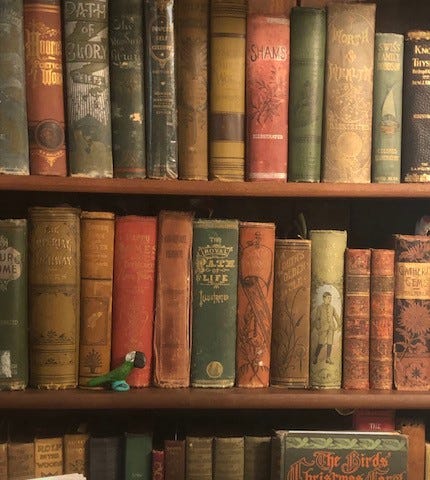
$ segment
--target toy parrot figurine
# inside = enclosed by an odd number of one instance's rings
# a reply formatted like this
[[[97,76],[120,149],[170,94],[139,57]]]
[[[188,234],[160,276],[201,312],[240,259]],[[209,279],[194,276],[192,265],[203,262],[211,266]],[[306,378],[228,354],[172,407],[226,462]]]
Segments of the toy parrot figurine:
[[[94,387],[109,383],[112,389],[116,391],[126,391],[130,389],[129,385],[126,381],[127,376],[129,375],[133,368],[144,368],[146,364],[146,358],[143,352],[137,351],[130,351],[125,357],[125,361],[118,367],[112,370],[107,374],[92,378],[88,382],[88,386]]]

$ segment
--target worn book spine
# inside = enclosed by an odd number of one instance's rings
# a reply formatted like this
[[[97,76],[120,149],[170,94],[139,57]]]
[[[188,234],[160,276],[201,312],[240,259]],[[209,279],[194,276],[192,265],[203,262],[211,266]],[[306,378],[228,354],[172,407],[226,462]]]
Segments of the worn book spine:
[[[430,478],[430,442],[426,442],[425,445],[425,477],[424,475],[425,480],[429,480]]]
[[[396,411],[385,409],[381,410],[367,409],[356,409],[353,413],[353,429],[359,431],[390,431],[394,432],[396,430],[395,419]]]
[[[8,444],[6,443],[0,443],[0,478],[7,480],[8,478]]]
[[[374,86],[373,95],[372,173],[372,182],[381,183],[399,183],[401,175],[402,112],[403,64],[404,35],[389,33],[375,33],[375,42]]]
[[[296,182],[319,182],[321,171],[322,136],[323,114],[324,78],[326,35],[326,13],[325,9],[297,7],[292,9],[291,14],[290,94],[289,113],[289,141],[288,180]]]
[[[194,437],[188,436],[186,439],[186,471],[185,480],[212,480],[212,456],[213,458],[212,451],[213,437]]]
[[[1,4],[0,19],[1,24],[5,26],[2,33],[2,39],[0,43],[0,131],[1,145],[0,174],[29,175],[29,150],[27,126],[26,89],[25,67],[24,34],[23,0],[3,0]]]
[[[244,437],[231,437],[227,438],[221,437],[215,437],[213,447],[213,480],[244,480]]]
[[[323,159],[323,182],[369,183],[371,179],[372,106],[374,50],[375,16],[376,4],[359,4],[338,3],[327,5],[327,34],[325,84],[325,120]]]
[[[27,299],[28,293],[27,280],[27,220],[23,219],[11,220],[0,220],[0,309],[1,313],[0,326],[0,390],[22,390],[27,386],[28,380],[28,310]]]
[[[300,388],[307,388],[309,384],[309,356],[310,334],[310,296],[311,274],[311,244],[310,240],[294,239],[276,239],[275,244],[273,310],[270,373],[270,384],[276,386],[282,386]]]
[[[124,455],[123,448],[123,439],[120,437],[90,437],[89,442],[89,478],[92,480],[123,480],[124,467],[123,462]]]
[[[80,235],[79,210],[71,207],[31,207],[29,211],[29,337],[30,383],[33,387],[47,389],[73,388],[77,386],[78,374],[80,291]]]
[[[35,465],[34,442],[20,443],[14,443],[10,442],[8,445],[8,480],[23,480],[30,479],[35,477]]]
[[[393,384],[393,329],[394,307],[394,250],[371,249],[371,269],[370,340],[369,373],[370,389],[391,389]]]
[[[24,0],[24,11],[27,107],[31,174],[67,176],[65,133],[65,118],[63,84],[63,58],[62,49],[60,0]]]
[[[267,387],[269,383],[270,356],[272,318],[274,265],[275,235],[275,225],[271,223],[239,222],[239,268],[238,291],[237,324],[236,369],[236,385],[240,387]]]
[[[194,220],[193,231],[193,272],[192,333],[191,374],[191,385],[197,387],[230,387],[234,385],[235,377],[236,323],[237,300],[238,246],[239,224],[237,220],[202,220]]]
[[[108,0],[96,0],[86,6],[78,0],[66,0],[64,4],[63,14],[64,20],[65,61],[66,77],[68,136],[68,150],[69,170],[70,176],[93,177],[112,177],[113,168],[109,68],[108,37]]]
[[[144,178],[146,174],[144,90],[143,0],[126,0],[109,2],[109,27],[110,69],[112,132],[113,171],[115,177],[136,178]]]
[[[425,443],[426,429],[424,421],[422,418],[399,418],[397,427],[400,432],[408,437],[407,464],[407,477],[405,478],[416,480],[424,480],[425,476]]]
[[[112,367],[117,367],[123,363],[125,355],[131,351],[142,351],[146,358],[146,366],[141,369],[134,369],[126,379],[131,387],[144,387],[150,385],[152,370],[152,346],[154,315],[154,298],[157,225],[157,217],[129,216],[117,217],[115,231],[114,264],[114,289],[112,344]]]
[[[88,475],[88,448],[89,434],[65,434],[63,438],[64,474],[79,473],[86,476]]]
[[[211,4],[210,21],[210,46],[211,50],[209,82],[211,86],[209,100],[209,173],[211,179],[227,181],[243,181],[245,176],[245,69],[246,47],[246,0],[213,0]]]
[[[394,325],[394,384],[398,390],[430,390],[430,346],[428,340],[430,333],[430,237],[415,235],[394,235],[395,263]]]
[[[152,435],[148,433],[138,433],[140,434],[125,433],[125,465],[124,480],[149,480],[151,476],[152,464]]]
[[[59,475],[63,475],[63,441],[62,437],[56,437],[54,438],[36,438],[34,441],[35,476],[39,478]]]
[[[159,215],[158,244],[158,251],[156,263],[156,301],[154,335],[154,382],[156,386],[169,388],[189,386],[190,378],[190,303],[193,223],[192,214],[184,211],[161,211]]]
[[[264,436],[244,436],[244,475],[243,480],[267,480],[270,472],[271,452],[271,438]]]
[[[81,255],[81,291],[80,308],[81,312],[80,325],[79,383],[80,386],[86,386],[90,379],[109,372],[111,363],[112,294],[113,271],[114,235],[114,214],[110,212],[81,212],[81,237],[80,241]]]
[[[174,5],[174,0],[145,0],[145,46],[146,76],[145,80],[146,90],[146,142],[147,174],[148,178],[169,179],[174,179],[178,177],[177,113],[176,82],[176,57],[173,15]]]
[[[165,479],[164,472],[164,462],[165,454],[164,450],[152,450],[152,472],[151,479],[154,480],[163,480]]]
[[[297,0],[248,0],[248,14],[260,14],[274,16],[289,16],[292,8],[297,4]]]
[[[340,388],[342,379],[342,333],[343,299],[344,259],[347,242],[347,232],[332,230],[311,230],[310,239],[312,243],[311,266],[311,340],[310,357],[310,387],[315,388]]]
[[[178,156],[179,178],[189,180],[208,180],[208,34],[209,12],[209,0],[179,0],[175,7],[175,21],[177,53],[177,91],[178,113]]]
[[[185,455],[186,453],[185,440],[164,440],[165,462],[165,480],[174,480],[185,479]]]

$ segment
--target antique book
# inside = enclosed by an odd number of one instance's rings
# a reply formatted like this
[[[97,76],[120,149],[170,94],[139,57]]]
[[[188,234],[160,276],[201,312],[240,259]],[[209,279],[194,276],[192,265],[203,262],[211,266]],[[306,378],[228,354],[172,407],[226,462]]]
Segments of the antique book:
[[[29,339],[30,383],[33,387],[47,389],[73,388],[77,386],[78,377],[80,281],[80,236],[79,209],[65,206],[63,207],[33,207],[29,209]]]
[[[382,249],[371,249],[371,287],[370,320],[370,345],[369,368],[369,383],[371,389],[391,389],[393,385],[393,329],[394,307],[394,251]]]
[[[0,174],[29,175],[29,150],[27,126],[26,89],[24,39],[23,0],[2,0],[0,12],[0,23],[5,26],[2,32],[2,40],[0,44],[0,119],[1,147]]]
[[[236,385],[240,387],[268,387],[269,381],[273,295],[275,232],[275,227],[274,223],[240,222],[239,227],[239,266],[237,320],[236,375]]]
[[[27,299],[28,295],[27,276],[27,219],[9,219],[0,221],[0,310],[1,314],[0,323],[0,390],[21,390],[26,388],[28,381],[28,310]]]
[[[385,409],[380,410],[366,409],[355,409],[353,413],[353,429],[360,431],[395,431],[396,429],[395,421],[396,411]]]
[[[180,178],[190,180],[208,180],[208,34],[209,12],[209,0],[179,0],[175,6],[175,29],[177,52],[177,97],[178,119],[178,165]]]
[[[270,384],[274,386],[305,388],[309,387],[309,356],[310,334],[310,296],[311,274],[311,241],[302,239],[275,239],[274,278],[273,308],[272,325],[270,375]]]
[[[88,474],[88,450],[89,434],[83,433],[78,433],[74,434],[64,434],[63,439],[64,474],[74,473],[78,473],[86,475]]]
[[[125,433],[125,463],[124,480],[149,480],[151,476],[152,466],[152,435],[148,433]]]
[[[288,105],[290,50],[289,39],[290,22],[288,18],[255,14],[247,16],[246,80],[246,133],[247,137],[246,150],[246,172],[248,180],[270,180],[285,181],[287,177],[288,135]]]
[[[204,437],[186,436],[186,471],[185,480],[212,480],[212,451],[213,437]]]
[[[36,438],[34,441],[35,477],[46,477],[58,475],[63,475],[63,441],[62,437],[54,437],[52,438]]]
[[[109,19],[110,89],[111,99],[113,171],[115,177],[138,178],[144,178],[146,174],[144,89],[143,4],[142,0],[109,1]]]
[[[81,288],[80,307],[81,311],[80,326],[79,382],[79,386],[86,386],[89,379],[105,374],[110,371],[111,359],[112,298],[114,241],[114,214],[110,212],[86,212],[81,212]]]
[[[164,460],[165,454],[164,450],[152,450],[152,474],[151,479],[154,480],[163,480],[165,479],[164,472]]]
[[[190,310],[191,276],[193,220],[192,214],[184,211],[160,211],[159,220],[156,268],[156,301],[154,335],[154,385],[161,387],[173,388],[189,386],[190,378]]]
[[[112,344],[112,367],[118,367],[124,360],[125,355],[131,351],[142,351],[146,358],[146,366],[141,369],[134,369],[127,378],[127,382],[133,387],[144,387],[150,385],[152,370],[152,345],[154,318],[154,297],[157,232],[157,218],[129,215],[116,218],[114,257],[114,289]]]
[[[425,451],[425,443],[426,427],[423,419],[419,418],[399,418],[397,426],[398,430],[408,438],[407,465],[407,477],[405,478],[416,480],[424,480],[425,474],[425,462],[426,458]]]
[[[35,451],[34,442],[17,443],[9,442],[8,445],[8,480],[24,480],[33,478],[35,475]]]
[[[266,436],[250,436],[246,435],[244,438],[244,480],[268,480],[268,473],[270,472],[271,452],[271,438]]]
[[[403,55],[404,39],[403,35],[392,33],[376,33],[375,40],[374,84],[373,95],[372,173],[372,182],[381,183],[400,183],[401,169],[402,118],[403,72]]]
[[[185,440],[164,440],[164,450],[165,454],[164,459],[164,480],[174,480],[185,479],[185,457],[186,453]]]
[[[123,480],[124,467],[123,462],[123,442],[121,437],[117,436],[113,437],[90,437],[89,442],[89,478],[92,480]]]
[[[275,16],[289,16],[292,8],[297,4],[297,0],[248,0],[248,15],[255,14]]]
[[[113,168],[109,69],[108,36],[108,0],[100,0],[96,3],[91,3],[86,6],[78,0],[68,0],[63,10],[64,26],[65,59],[68,137],[67,142],[68,150],[69,172],[70,176],[93,177],[112,177]]]
[[[235,377],[236,328],[239,224],[237,220],[222,220],[200,219],[194,220],[193,229],[192,323],[191,381],[191,385],[197,387],[230,387],[234,385]]]
[[[402,169],[402,182],[430,182],[430,163],[428,157],[430,149],[430,138],[427,134],[428,122],[430,115],[430,88],[428,82],[428,67],[430,63],[430,31],[411,31],[406,34],[404,44],[403,109],[402,140],[402,157],[401,161]]]
[[[244,480],[244,437],[215,437],[213,447],[213,480]]]
[[[176,58],[173,15],[174,0],[145,0],[145,52],[144,56],[146,64],[145,77],[146,90],[145,94],[146,108],[146,142],[147,176],[153,178],[176,179],[178,175],[177,116],[176,81]]]
[[[369,352],[370,330],[370,276],[371,254],[370,249],[357,249],[347,248],[345,254],[345,279],[343,331],[343,389],[369,389]]]
[[[8,444],[6,443],[0,443],[0,478],[7,480],[8,478]]]
[[[245,176],[245,69],[246,47],[246,0],[212,0],[210,15],[210,67],[209,82],[211,86],[209,98],[209,174],[211,179],[226,181],[243,181]]]
[[[341,388],[342,356],[342,335],[344,258],[347,242],[347,232],[332,230],[311,230],[310,239],[312,243],[311,266],[311,331],[310,354],[310,386],[314,388]]]
[[[323,182],[369,183],[371,179],[372,105],[374,50],[375,14],[376,4],[336,3],[327,6],[327,37],[325,81],[325,120],[323,158]]]
[[[430,442],[426,442],[425,445],[425,480],[429,480],[430,478]]]
[[[334,3],[357,3],[367,1],[365,0],[300,0],[300,6],[305,7],[321,8],[325,8],[328,5]]]
[[[62,49],[60,0],[24,0],[24,18],[27,106],[30,166],[31,174],[67,176],[65,133],[65,118],[63,84],[63,58]]]
[[[395,253],[395,282],[394,305],[394,385],[399,390],[430,390],[430,237],[414,235],[394,235]]]
[[[288,180],[298,182],[320,182],[321,168],[324,82],[325,51],[326,39],[326,13],[325,9],[294,7],[291,13],[290,89],[289,124]]]

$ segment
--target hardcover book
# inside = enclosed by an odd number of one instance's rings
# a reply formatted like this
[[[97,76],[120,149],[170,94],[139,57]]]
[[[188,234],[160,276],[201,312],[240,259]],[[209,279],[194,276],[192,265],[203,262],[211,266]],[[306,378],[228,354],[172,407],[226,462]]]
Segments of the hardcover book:
[[[212,451],[213,437],[194,437],[188,436],[186,439],[186,471],[185,480],[212,480]]]
[[[163,480],[165,479],[164,472],[164,458],[165,454],[164,450],[152,450],[152,477],[151,475],[152,480]]]
[[[103,437],[99,438],[95,437],[90,437],[89,442],[89,478],[92,480],[123,480],[124,467],[123,462],[123,445],[122,438],[118,437]]]
[[[139,434],[125,433],[125,469],[124,480],[149,480],[151,476],[152,464],[152,434]]]
[[[396,429],[395,421],[396,411],[385,409],[381,410],[365,409],[355,409],[353,415],[353,429],[360,431],[389,431],[394,432]]]
[[[422,418],[399,418],[397,426],[398,430],[408,438],[407,467],[407,478],[415,480],[424,480],[425,470],[425,443],[426,429],[424,421]]]
[[[35,449],[34,442],[19,443],[9,442],[8,445],[8,480],[24,480],[33,478],[35,475]]]
[[[292,8],[297,4],[297,0],[248,0],[248,14],[258,14],[274,16],[289,16]]]
[[[271,438],[264,436],[244,436],[244,480],[268,480],[270,471],[271,453]]]
[[[6,443],[0,443],[0,478],[4,479],[8,479],[8,457],[7,453],[8,449],[8,444]]]
[[[52,476],[61,475],[63,474],[63,441],[61,437],[54,438],[36,438],[34,444],[35,476],[43,478]]]
[[[88,448],[89,434],[65,434],[63,438],[64,474],[77,473],[87,475],[88,473]]]
[[[214,437],[213,454],[213,480],[244,480],[244,437],[231,437],[227,438],[221,437]]]
[[[186,451],[185,446],[185,440],[164,440],[164,449],[165,455],[164,459],[165,465],[164,464],[165,473],[164,480],[174,480],[185,479],[185,455]]]

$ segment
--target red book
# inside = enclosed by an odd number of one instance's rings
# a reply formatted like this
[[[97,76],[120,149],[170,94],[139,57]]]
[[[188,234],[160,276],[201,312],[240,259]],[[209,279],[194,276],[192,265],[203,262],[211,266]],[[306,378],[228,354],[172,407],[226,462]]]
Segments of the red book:
[[[152,453],[152,480],[164,480],[164,459],[165,455],[163,450],[153,450]]]
[[[135,387],[142,387],[150,385],[152,360],[152,346],[154,314],[155,261],[156,255],[157,217],[129,216],[116,218],[115,234],[113,293],[112,364],[113,369],[122,363],[126,354],[131,351],[143,351],[146,357],[146,366],[142,369],[134,369],[127,379],[130,386]]]
[[[395,410],[385,410],[359,409],[354,411],[353,416],[353,429],[359,431],[395,431],[396,428],[395,423]]]

